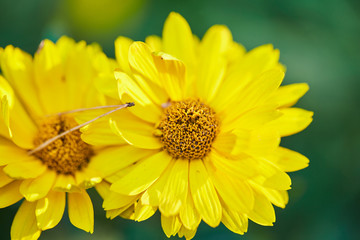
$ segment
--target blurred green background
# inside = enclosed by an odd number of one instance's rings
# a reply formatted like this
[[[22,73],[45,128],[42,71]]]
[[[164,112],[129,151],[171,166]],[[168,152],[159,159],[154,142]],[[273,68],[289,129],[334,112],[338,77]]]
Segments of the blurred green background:
[[[0,47],[12,44],[33,54],[42,39],[47,38],[55,41],[64,34],[79,40],[100,43],[108,56],[114,57],[113,41],[120,34],[142,41],[147,35],[154,34],[161,35],[163,23],[170,11],[179,12],[187,19],[194,33],[201,37],[209,27],[215,24],[225,24],[230,28],[236,41],[242,43],[248,50],[265,43],[271,43],[281,51],[281,62],[287,66],[287,72],[284,83],[307,82],[310,86],[310,90],[297,105],[315,112],[314,121],[306,131],[282,140],[282,145],[300,152],[309,157],[310,165],[307,169],[290,174],[293,181],[289,204],[285,210],[276,208],[277,220],[274,227],[265,227],[250,223],[248,232],[243,236],[232,233],[222,225],[214,230],[202,222],[194,239],[215,239],[274,240],[283,239],[306,240],[360,239],[360,73],[360,0],[324,0],[280,1],[258,0],[250,1],[212,0],[182,1],[148,0],[16,0],[0,0]],[[112,221],[106,219],[101,206],[101,199],[94,191],[90,191],[94,200],[95,216],[95,233],[91,235],[72,227],[66,215],[55,229],[43,232],[41,239],[100,239],[104,240],[121,239],[165,239],[158,214],[144,222],[138,223],[118,218]],[[18,206],[0,209],[0,239],[8,239],[11,223]]]

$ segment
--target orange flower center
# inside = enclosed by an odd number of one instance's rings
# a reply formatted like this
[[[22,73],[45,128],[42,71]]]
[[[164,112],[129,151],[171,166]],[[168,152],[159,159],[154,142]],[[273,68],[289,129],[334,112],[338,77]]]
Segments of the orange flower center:
[[[91,146],[81,140],[81,134],[79,130],[76,130],[56,140],[41,150],[34,153],[34,155],[44,163],[50,169],[55,171],[59,174],[70,175],[74,175],[76,171],[78,171],[87,166],[90,158],[93,154],[93,150]],[[72,117],[66,116],[57,116],[45,119],[41,124],[37,135],[34,141],[34,145],[37,146],[49,139],[58,135],[65,131],[77,126],[76,122]]]
[[[164,144],[164,148],[169,154],[175,158],[182,158],[191,160],[194,159],[202,159],[210,152],[212,144],[219,130],[219,122],[216,117],[215,112],[209,107],[197,99],[188,99],[183,101],[172,101],[168,107],[164,109],[164,112],[160,122],[157,127],[157,129],[154,134],[159,137],[161,142]]]

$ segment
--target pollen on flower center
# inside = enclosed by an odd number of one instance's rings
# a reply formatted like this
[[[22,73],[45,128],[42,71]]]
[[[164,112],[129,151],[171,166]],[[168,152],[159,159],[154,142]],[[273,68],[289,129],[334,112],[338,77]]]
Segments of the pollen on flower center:
[[[206,156],[210,152],[212,144],[216,136],[219,129],[219,123],[215,115],[215,112],[209,107],[197,99],[189,99],[182,101],[176,101],[170,102],[170,105],[165,109],[161,120],[154,134],[159,137],[164,146],[164,148],[169,154],[175,158],[182,158],[191,160],[194,159],[200,159]]]
[[[78,171],[87,166],[90,158],[93,154],[92,147],[81,140],[81,134],[79,130],[76,130],[56,140],[41,150],[34,153],[34,155],[38,158],[50,169],[55,171],[59,174],[70,175],[74,175],[76,171]],[[38,133],[34,140],[34,145],[37,146],[49,139],[58,135],[65,131],[77,126],[76,122],[72,117],[66,116],[57,116],[45,119],[40,126]]]

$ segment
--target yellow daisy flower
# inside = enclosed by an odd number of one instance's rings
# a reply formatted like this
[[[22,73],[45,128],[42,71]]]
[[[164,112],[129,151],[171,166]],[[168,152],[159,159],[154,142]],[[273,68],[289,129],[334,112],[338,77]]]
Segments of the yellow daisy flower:
[[[280,86],[284,76],[284,68],[279,62],[279,51],[270,45],[264,45],[247,52],[239,44],[234,42],[230,31],[225,26],[217,25],[210,28],[201,41],[193,35],[186,20],[177,13],[171,13],[165,23],[162,38],[151,36],[146,39],[147,44],[120,37],[115,42],[116,54],[119,70],[115,72],[117,83],[112,80],[110,72],[103,73],[97,85],[107,96],[115,98],[119,95],[122,102],[135,101],[136,107],[116,113],[110,118],[110,126],[127,144],[110,148],[96,156],[105,164],[117,160],[123,169],[105,179],[110,183],[97,184],[97,189],[104,199],[104,207],[109,218],[120,216],[141,221],[160,211],[162,228],[167,236],[176,235],[192,238],[202,220],[213,228],[221,222],[234,233],[242,234],[247,231],[248,219],[261,225],[272,226],[276,219],[273,205],[284,208],[287,203],[291,180],[286,173],[308,167],[308,159],[296,152],[279,146],[281,137],[289,136],[305,129],[311,123],[313,113],[293,106],[308,89],[308,84],[295,84]],[[90,140],[96,138],[84,131],[84,136]],[[108,173],[112,172],[109,165]]]
[[[55,227],[62,218],[65,208],[67,195],[67,204],[70,221],[75,226],[88,232],[93,232],[93,208],[91,200],[86,190],[102,180],[98,167],[92,167],[96,163],[92,159],[99,150],[82,141],[78,130],[70,133],[36,152],[28,152],[47,140],[78,125],[71,114],[60,115],[56,113],[78,108],[97,106],[105,103],[105,97],[96,90],[93,83],[103,63],[109,61],[97,45],[88,45],[84,42],[75,43],[71,38],[63,37],[55,43],[44,39],[33,59],[29,54],[9,45],[4,49],[0,49],[0,65],[3,76],[0,76],[0,183],[0,207],[4,208],[25,198],[15,216],[11,230],[11,239],[36,239],[40,236],[41,231]]]

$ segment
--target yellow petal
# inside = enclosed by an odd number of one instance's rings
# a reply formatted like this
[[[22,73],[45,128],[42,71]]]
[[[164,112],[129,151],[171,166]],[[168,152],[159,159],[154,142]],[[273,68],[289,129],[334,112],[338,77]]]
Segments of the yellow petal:
[[[161,215],[161,225],[165,234],[169,238],[176,235],[182,225],[178,217],[176,216],[166,217],[163,215]]]
[[[109,59],[105,54],[101,53],[102,54],[97,54],[91,58],[93,58],[93,65],[96,69],[97,75],[94,79],[94,84],[97,89],[98,90],[103,94],[117,100],[118,99],[117,82],[114,76],[114,69],[118,68],[119,67],[117,62],[113,59]],[[91,106],[93,105],[88,105]]]
[[[254,176],[256,173],[256,165],[253,164],[257,163],[251,158],[247,156],[240,157],[235,160],[236,159],[230,159],[215,151],[212,151],[209,155],[209,160],[210,158],[212,163],[215,167],[216,168],[221,169],[227,173],[225,174],[229,174],[233,177],[237,177],[240,179],[250,178]]]
[[[278,190],[268,189],[267,188],[268,192],[267,194],[264,190],[264,194],[272,203],[273,204],[278,207],[285,208],[285,207],[289,201],[289,196],[288,191],[284,190]]]
[[[121,137],[128,143],[135,146],[140,148],[151,149],[157,149],[162,147],[162,145],[158,138],[155,137],[153,133],[154,131],[154,125],[147,122],[143,121],[127,111],[120,111],[113,114],[110,119],[110,125],[114,133]]]
[[[0,197],[1,195],[0,202],[0,208],[3,208],[11,205],[17,202],[21,199],[23,198],[23,197],[19,191],[19,186],[20,188],[21,181],[14,181],[0,188]]]
[[[163,46],[161,38],[158,36],[153,35],[146,37],[145,42],[148,46],[149,45],[153,52],[158,52],[162,51],[163,47],[162,48],[162,44]]]
[[[11,228],[11,239],[18,239],[35,240],[39,238],[41,233],[41,230],[37,227],[37,223],[35,215],[36,203],[37,202],[30,202],[24,201],[21,205],[16,214],[13,221]]]
[[[234,54],[229,55],[228,53],[230,63],[227,68],[225,78],[215,97],[212,102],[213,107],[218,113],[229,107],[230,102],[237,101],[238,95],[241,95],[251,84],[254,81],[258,78],[260,74],[271,69],[276,69],[283,72],[285,71],[282,65],[278,63],[279,57],[279,51],[270,45],[264,45],[252,50],[243,56],[243,47],[236,46],[235,48],[242,48],[236,51],[232,45],[228,50]],[[240,108],[238,112],[242,113]]]
[[[103,199],[107,197],[110,193],[110,184],[106,181],[102,181],[102,182],[96,185],[95,184],[95,188],[96,190]]]
[[[176,215],[184,205],[186,201],[188,190],[188,182],[189,177],[188,172],[189,164],[189,160],[181,159],[177,159],[171,170],[169,177],[160,198],[160,202],[159,209],[163,215],[168,216]]]
[[[264,187],[266,187],[278,190],[289,190],[291,185],[291,180],[289,176],[283,171],[281,170],[275,165],[271,162],[266,160],[267,159],[256,159],[256,161],[257,171],[259,175],[255,178],[253,178],[254,181],[260,185]]]
[[[215,25],[208,30],[205,35],[201,43],[200,47],[200,51],[198,71],[197,88],[196,88],[199,95],[202,99],[205,99],[210,102],[215,95],[223,79],[225,72],[227,62],[225,58],[226,53],[232,42],[232,37],[231,33],[227,27],[218,25]]]
[[[56,45],[59,50],[59,51],[63,58],[67,58],[66,57],[76,45],[76,41],[66,36],[62,36],[56,41]],[[82,44],[83,46],[86,44]]]
[[[286,148],[281,147],[280,146],[272,156],[269,156],[271,161],[272,160],[273,160],[279,168],[286,172],[290,172],[297,171],[301,169],[306,168],[309,164],[309,159],[303,155],[299,153]]]
[[[52,187],[54,183],[56,177],[56,173],[53,171],[45,171],[43,174],[36,178],[32,179],[27,179],[23,181],[20,187],[20,191],[22,195],[27,199],[25,200],[32,201],[30,202],[37,200],[46,196]]]
[[[159,105],[167,101],[168,96],[165,94],[164,89],[160,87],[161,85],[158,78],[158,72],[153,59],[153,55],[149,46],[142,42],[135,42],[130,46],[129,53],[129,62],[133,72],[133,76],[139,86],[149,97],[153,102]]]
[[[277,108],[277,104],[265,104],[267,105],[260,106],[253,109],[243,114],[236,119],[231,119],[228,117],[224,117],[222,125],[227,125],[223,127],[222,126],[222,131],[230,131],[239,127],[239,126],[243,129],[251,130],[259,128],[283,115],[282,114]]]
[[[243,234],[247,231],[248,225],[248,219],[242,214],[228,207],[223,205],[222,222],[229,230],[238,234]]]
[[[10,140],[2,137],[0,137],[0,166],[3,166],[14,162],[18,162],[25,161],[30,159],[34,159],[35,158],[29,156],[23,149],[21,149],[17,146]]]
[[[110,212],[113,210],[106,211],[110,213],[109,215],[111,220],[112,219],[114,218],[118,215],[121,216],[123,218],[127,219],[134,220],[134,204],[130,204],[122,208],[115,210],[111,213]]]
[[[129,51],[129,56],[128,60],[132,69],[134,73],[138,73],[139,74],[148,80],[157,82],[157,70],[155,66],[153,61],[150,47],[144,43],[140,42],[135,42],[130,46]],[[149,90],[145,80],[142,80],[142,83],[138,83],[143,89],[145,91]]]
[[[93,85],[94,74],[95,70],[93,64],[93,59],[97,59],[98,55],[102,55],[101,59],[104,66],[108,60],[106,56],[101,52],[91,54],[88,48],[93,48],[93,46],[87,46],[84,42],[80,42],[67,51],[65,58],[61,59],[63,67],[62,69],[55,64],[48,72],[44,71],[45,76],[49,77],[47,74],[54,71],[53,79],[49,80],[43,79],[41,80],[50,82],[54,81],[53,84],[60,87],[59,92],[62,86],[66,92],[62,92],[61,96],[66,105],[61,107],[65,110],[72,109],[77,109],[86,106],[89,96],[94,104],[99,105],[95,100],[97,95],[96,91],[91,91],[92,89],[88,87]],[[53,106],[50,110],[57,110],[61,111],[63,109],[55,109],[59,106]],[[58,46],[56,46],[57,53],[62,55]],[[39,56],[40,56],[47,46],[46,47],[46,42],[44,48],[40,51]],[[50,56],[54,59],[56,59],[56,52],[54,56]],[[60,74],[60,79],[58,79],[56,74]],[[41,88],[45,88],[42,85]],[[49,91],[51,91],[50,87]]]
[[[275,221],[275,212],[273,207],[269,200],[262,195],[258,193],[254,192],[255,196],[255,202],[253,211],[249,213],[248,214],[249,219],[253,221],[258,224],[265,226],[272,226]]]
[[[11,178],[6,175],[3,171],[3,167],[0,167],[0,188],[1,188],[10,183],[13,181],[15,180]]]
[[[232,209],[239,212],[246,213],[250,211],[253,207],[254,203],[254,197],[253,192],[251,188],[248,183],[237,178],[230,177],[225,172],[220,169],[215,167],[211,161],[211,157],[204,160],[205,166],[214,185],[218,193],[226,204]]]
[[[76,227],[81,229],[87,232],[93,233],[94,221],[94,215],[93,206],[91,200],[89,196],[84,189],[83,191],[74,193],[68,193],[68,210],[70,222]]]
[[[132,164],[140,159],[147,157],[156,153],[157,151],[152,150],[148,150],[136,148],[128,145],[120,146],[110,147],[98,152],[91,160],[88,167],[92,169],[95,169],[99,171],[104,178]]]
[[[14,143],[23,148],[28,149],[33,148],[33,140],[37,132],[37,128],[31,118],[25,110],[20,102],[15,95],[12,89],[5,79],[0,75],[0,98],[1,102],[0,109],[0,125],[5,124],[9,131],[8,136],[12,139]]]
[[[291,185],[291,180],[289,176],[285,173],[281,171],[275,174],[274,174],[268,178],[267,178],[263,184],[263,186],[279,190],[289,190]]]
[[[280,134],[282,137],[292,135],[301,131],[305,129],[312,121],[313,112],[298,108],[286,108],[280,110],[283,115],[277,119],[269,123],[268,126],[278,130]]]
[[[120,136],[129,144],[133,146],[138,148],[149,149],[159,149],[163,147],[163,145],[152,133],[152,131],[139,131],[137,132],[125,129],[126,128],[119,127],[118,123],[116,121],[110,120],[110,124],[114,132],[118,134]]]
[[[9,123],[10,118],[9,113],[9,99],[8,95],[3,95],[5,96],[0,96],[0,135],[9,139],[12,137],[12,133],[10,128],[9,127],[10,124]]]
[[[171,170],[176,160],[174,159],[172,160],[171,160],[167,167],[162,173],[156,182],[153,184],[142,194],[141,201],[144,204],[155,206],[159,206],[160,202],[160,198],[170,177]]]
[[[133,208],[135,207],[131,206],[129,208],[119,214],[120,217],[125,219],[134,220],[134,210]]]
[[[42,49],[34,55],[34,77],[37,89],[38,96],[46,114],[54,113],[63,111],[68,110],[68,105],[70,104],[65,93],[67,89],[64,79],[64,71],[62,63],[62,57],[58,49],[54,43],[49,40],[44,40],[44,44]]]
[[[280,143],[280,137],[278,133],[275,129],[268,127],[259,128],[252,131],[248,131],[239,129],[234,130],[233,133],[237,135],[237,142],[232,154],[236,155],[244,153],[254,156],[265,156],[270,154],[277,149]]]
[[[192,33],[189,25],[186,21],[179,13],[171,12],[165,22],[163,30],[163,51],[170,54],[183,61],[190,67],[195,61],[195,52]]]
[[[308,84],[304,83],[299,83],[295,84],[292,84],[284,86],[282,86],[276,90],[274,94],[269,100],[269,101],[277,103],[280,107],[290,107],[294,105],[309,89],[309,88]]]
[[[197,229],[198,228],[192,229],[191,230],[186,228],[183,226],[182,226],[179,231],[178,234],[178,235],[181,239],[184,235],[187,240],[190,239],[191,239],[195,236]]]
[[[129,195],[135,195],[140,193],[147,189],[150,186],[159,178],[161,174],[166,168],[171,160],[171,158],[166,151],[162,151],[149,157],[139,161],[136,165],[134,169],[126,175],[120,179],[111,186],[111,190],[122,194]]]
[[[4,168],[4,172],[10,176],[11,177],[16,179],[20,179],[35,178],[39,176],[46,171],[47,167],[39,160],[37,160],[33,159],[35,160],[30,160],[15,162],[10,163]]]
[[[144,205],[150,205],[150,201],[149,197],[150,199],[149,193],[148,193],[150,188],[154,186],[161,178],[162,177],[160,177],[157,182],[156,182],[148,189],[141,194],[141,197],[139,202],[140,202]],[[154,206],[158,206],[159,201],[158,199],[157,204],[153,204]],[[172,164],[169,164],[168,169],[169,167]],[[166,170],[165,171],[166,173]]]
[[[88,85],[90,88],[86,90],[86,91],[83,96],[82,94],[83,103],[79,108],[83,107],[83,106],[87,107],[91,107],[105,105],[109,99],[110,102],[110,98],[106,98],[106,96],[105,95],[101,93],[95,87],[91,87],[93,86],[93,83],[92,83]],[[69,109],[70,103],[68,106],[67,104],[67,108],[65,111]],[[116,95],[116,99],[118,100],[118,95]],[[74,109],[76,108],[72,108],[69,110]],[[76,87],[73,88],[76,89]],[[81,97],[79,96],[78,96],[79,98]]]
[[[102,181],[101,173],[96,169],[93,169],[88,167],[76,172],[75,175],[76,186],[82,189],[86,189],[94,187],[94,186]]]
[[[75,192],[79,191],[79,189],[76,185],[74,176],[70,175],[63,175],[61,174],[57,176],[57,177],[54,184],[53,189],[54,190],[66,192]]]
[[[284,208],[288,202],[289,198],[288,194],[286,190],[278,190],[264,187],[255,183],[251,183],[252,187],[256,188],[257,190],[258,191],[264,195],[271,203],[279,207]]]
[[[248,149],[244,150],[250,154],[259,156],[260,155],[272,152],[276,149],[277,149],[280,143],[280,138],[276,131],[274,129],[264,127],[266,128],[260,128],[252,131],[251,134],[248,145]]]
[[[124,195],[114,192],[110,191],[108,195],[104,198],[103,207],[105,210],[109,210],[114,209],[121,208],[135,202],[138,197],[138,195],[130,196]]]
[[[114,74],[118,82],[118,88],[120,99],[124,102],[135,102],[137,108],[130,108],[129,110],[137,116],[146,121],[155,123],[158,119],[161,114],[160,110],[139,86],[132,78],[123,72],[115,71]]]
[[[117,38],[114,43],[115,47],[115,53],[116,59],[121,70],[127,73],[131,72],[130,71],[130,68],[128,58],[129,49],[130,45],[134,42],[131,39],[124,37],[121,36]]]
[[[184,90],[183,89],[185,85],[185,67],[184,63],[175,58],[170,55],[163,53],[159,53],[153,56],[154,63],[158,71],[158,78],[161,83],[163,87],[166,91],[169,98],[174,101],[179,101],[183,99],[183,95]]]
[[[136,108],[132,107],[128,109],[134,115],[140,119],[149,123],[154,124],[160,121],[161,111],[159,107],[152,104],[151,104],[144,106],[140,104],[137,104],[135,100],[135,102]],[[124,102],[134,102],[134,99],[130,97],[127,93],[125,93],[121,96],[121,100]]]
[[[213,143],[212,147],[213,147],[217,150],[222,153],[227,154],[231,153],[235,146],[236,145],[237,137],[236,135],[230,132],[220,132],[216,137],[214,142]]]
[[[105,178],[106,181],[112,184],[113,183],[117,181],[130,172],[136,167],[136,163],[138,162],[134,162],[134,163],[130,165],[111,175]]]
[[[115,67],[114,66],[111,70],[107,71],[102,70],[95,78],[94,80],[94,84],[97,90],[98,90],[103,94],[113,99],[118,99],[119,97],[119,93],[117,87],[118,82],[117,81],[114,76],[114,72],[113,70],[117,68]],[[97,60],[100,61],[102,60]]]
[[[99,109],[93,109],[89,111],[81,111],[73,115],[75,119],[78,124],[82,124],[95,118],[112,110],[112,108],[101,108]],[[109,117],[110,116],[106,116],[106,117],[101,118],[93,123],[81,128],[80,130],[84,130],[88,129],[86,127],[90,125],[90,126],[94,123],[100,122],[106,126],[106,122],[108,121]],[[118,99],[117,102],[115,103],[118,103]],[[109,102],[112,103],[114,102]]]
[[[12,88],[6,80],[0,74],[0,89],[1,111],[1,115],[0,115],[3,122],[6,127],[9,128],[10,114],[10,108],[13,108],[15,100],[14,92]],[[9,135],[12,136],[11,130],[9,129],[10,132]]]
[[[13,46],[9,45],[5,49],[0,59],[1,65],[1,70],[5,77],[13,87],[19,97],[26,106],[34,116],[41,116],[43,112],[36,90],[33,77],[33,66],[32,57],[18,48],[14,48]]]
[[[74,94],[77,101],[76,103],[70,102],[69,106],[74,107],[74,104],[78,104],[79,107],[88,106],[98,106],[104,104],[105,100],[103,95],[99,93],[96,89],[92,87],[95,75],[99,72],[106,71],[113,71],[116,66],[114,59],[108,59],[106,55],[102,51],[101,46],[95,43],[88,45],[87,46],[85,41],[81,41],[76,44],[74,48],[70,49],[68,59],[65,60],[65,73],[67,78],[70,76],[74,78],[78,77],[77,81],[73,81],[69,78],[66,82],[67,88],[69,93]]]
[[[41,230],[45,230],[50,229],[54,227],[59,223],[62,218],[65,208],[65,193],[63,192],[51,191],[47,196],[37,201],[35,214],[36,212],[37,225]]]
[[[219,87],[217,92],[213,99],[209,102],[211,106],[217,113],[221,113],[226,112],[229,108],[229,104],[235,101],[240,93],[245,90],[245,89],[250,82],[253,81],[253,76],[249,74],[243,73],[238,73],[236,68],[236,72],[229,72],[228,68],[225,74],[224,79],[221,84],[221,87]]]
[[[98,46],[94,45],[88,45],[83,41],[76,43],[70,39],[62,38],[55,44],[48,40],[43,40],[43,47],[34,55],[34,74],[39,96],[47,114],[59,112],[71,109],[75,109],[86,106],[90,104],[93,106],[100,105],[102,97],[95,89],[90,87],[98,69],[99,62],[98,57],[102,55],[102,67],[106,65],[107,59]]]
[[[278,49],[274,49],[271,44],[266,44],[255,48],[248,52],[243,58],[239,59],[239,62],[233,66],[238,72],[243,73],[251,73],[252,75],[256,75],[273,68],[279,68],[278,60],[279,60],[280,53]]]
[[[238,93],[236,98],[234,98],[232,102],[228,103],[228,109],[233,109],[233,112],[227,112],[229,119],[236,119],[243,113],[261,104],[267,104],[268,97],[274,93],[280,85],[284,77],[284,72],[278,69],[271,69],[261,74],[253,80],[248,82],[246,86],[240,91]]]
[[[240,60],[239,59],[243,58],[246,52],[246,50],[244,46],[238,43],[234,42],[233,41],[230,45],[226,54],[227,54],[227,58],[231,64],[235,62]]]
[[[220,202],[217,195],[216,191],[210,178],[201,160],[192,160],[190,163],[190,168],[189,177],[191,194],[193,198],[195,206],[202,218],[206,223],[212,227],[216,227],[220,223],[222,210]]]
[[[188,229],[196,229],[200,223],[201,222],[201,218],[200,215],[196,209],[194,205],[193,199],[190,192],[190,188],[187,195],[186,201],[182,208],[180,210],[179,216],[183,225]]]
[[[155,207],[148,205],[144,205],[140,202],[136,205],[134,215],[134,220],[139,222],[147,219],[154,215],[157,209],[157,207]]]
[[[126,209],[124,210],[122,207],[121,209],[117,209],[111,210],[106,211],[106,218],[108,218],[108,219],[112,220],[118,216],[125,211]],[[131,219],[131,217],[125,217],[127,216],[123,217],[126,219]]]
[[[77,171],[75,174],[75,180],[77,187],[81,188],[82,189],[86,189],[94,187],[94,186],[99,183],[104,179],[100,176],[102,175],[95,169],[93,169],[88,167],[81,170],[82,171]]]

